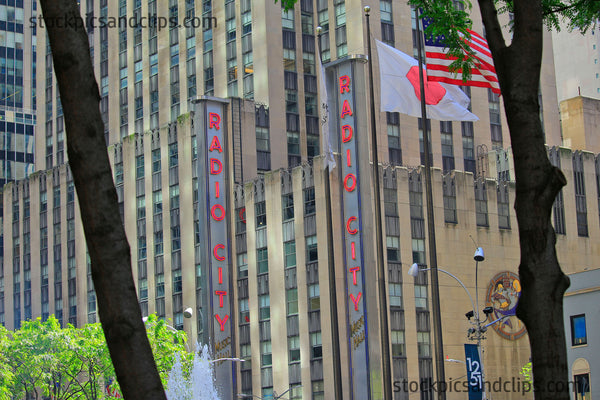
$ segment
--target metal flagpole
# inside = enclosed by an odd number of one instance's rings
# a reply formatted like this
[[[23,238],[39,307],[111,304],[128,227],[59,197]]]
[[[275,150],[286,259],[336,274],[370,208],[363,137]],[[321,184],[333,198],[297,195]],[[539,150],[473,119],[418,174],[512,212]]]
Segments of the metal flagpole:
[[[423,66],[422,54],[423,48],[423,39],[421,33],[418,7],[415,9],[417,34],[418,40],[418,59],[421,103],[423,140],[425,156],[425,163],[424,170],[425,174],[426,196],[426,205],[429,251],[429,265],[431,273],[432,306],[433,318],[433,324],[435,348],[436,372],[438,400],[446,400],[445,385],[445,375],[442,332],[440,306],[436,246],[432,189],[429,133],[428,129],[425,96]]]
[[[381,343],[382,372],[384,395],[384,399],[392,399],[392,394],[391,390],[392,380],[390,357],[389,332],[387,294],[385,278],[387,269],[384,264],[383,250],[381,209],[380,198],[380,180],[377,144],[376,118],[374,96],[373,67],[372,62],[370,26],[369,17],[370,7],[366,6],[364,9],[366,16],[369,71],[370,100],[371,104],[371,136],[372,140],[371,144],[373,168],[374,191],[375,213],[375,226],[376,236],[379,306],[380,333]]]
[[[337,302],[337,284],[335,270],[333,231],[333,227],[330,184],[331,165],[327,161],[327,168],[324,170],[327,224],[327,237],[329,283],[330,311],[330,315],[332,335],[332,352],[334,375],[334,394],[336,399],[341,399],[343,395],[342,391],[341,370],[340,349],[339,328]],[[322,29],[319,25],[316,29],[317,33],[317,55],[319,58],[319,63],[322,67],[320,73],[326,72],[322,65],[320,45]],[[326,88],[326,75],[322,77]],[[330,150],[322,149],[322,152]],[[326,124],[330,123],[327,119]],[[330,143],[325,144],[330,145]]]

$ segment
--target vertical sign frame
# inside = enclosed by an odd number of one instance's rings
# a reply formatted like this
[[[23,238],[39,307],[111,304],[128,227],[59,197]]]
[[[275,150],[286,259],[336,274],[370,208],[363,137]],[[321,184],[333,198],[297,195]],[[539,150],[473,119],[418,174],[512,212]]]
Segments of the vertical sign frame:
[[[354,78],[355,78],[355,64],[360,60],[345,60],[334,67],[333,89],[336,94],[336,103],[334,108],[340,153],[340,179],[342,198],[341,217],[342,223],[345,284],[346,290],[346,316],[349,335],[348,350],[350,362],[351,399],[371,399],[371,390],[368,339],[368,332],[364,262],[363,239],[363,226],[360,191],[359,154],[357,135],[358,124],[357,120]]]
[[[200,220],[200,245],[202,249],[201,259],[203,343],[208,345],[213,359],[235,357],[233,310],[233,286],[230,278],[232,265],[230,248],[229,185],[227,122],[226,116],[228,100],[213,97],[203,96],[194,101],[194,128],[196,132],[198,151],[197,173],[199,182],[198,216]],[[225,361],[213,363],[217,390],[221,398],[233,398],[236,384],[235,364]]]

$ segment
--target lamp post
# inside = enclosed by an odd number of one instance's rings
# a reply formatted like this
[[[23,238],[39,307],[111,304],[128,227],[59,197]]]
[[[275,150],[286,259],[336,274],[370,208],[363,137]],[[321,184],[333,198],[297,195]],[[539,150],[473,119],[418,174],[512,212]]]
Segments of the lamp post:
[[[467,312],[465,315],[472,326],[467,332],[467,339],[477,342],[477,348],[480,354],[482,398],[485,399],[486,397],[484,381],[483,356],[483,351],[481,343],[485,338],[485,334],[488,327],[502,320],[507,317],[502,317],[493,321],[487,322],[493,311],[493,307],[486,307],[482,310],[486,319],[481,319],[478,300],[478,263],[485,260],[484,252],[481,247],[477,247],[474,256],[476,262],[475,275],[475,290],[476,294],[474,302],[470,292],[460,279],[448,271],[438,268],[437,271],[441,272],[455,279],[466,292],[471,302],[472,310]],[[416,278],[420,272],[428,271],[432,268],[421,269],[415,262],[408,270],[408,274]]]
[[[183,313],[184,319],[188,319],[192,318],[193,314],[193,310],[191,307],[187,307],[189,308],[184,309]],[[177,329],[170,325],[165,322],[165,327],[173,332],[177,333],[181,331]],[[142,320],[144,324],[148,321],[148,316],[143,316]],[[184,343],[187,351],[189,352],[190,350],[187,341]],[[186,338],[187,336],[187,332],[183,331],[186,333]]]

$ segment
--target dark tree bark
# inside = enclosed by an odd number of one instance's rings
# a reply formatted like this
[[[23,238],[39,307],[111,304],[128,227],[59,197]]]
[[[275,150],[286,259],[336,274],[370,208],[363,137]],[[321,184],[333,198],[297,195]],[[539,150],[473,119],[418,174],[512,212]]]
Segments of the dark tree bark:
[[[555,251],[556,236],[551,221],[551,213],[554,200],[559,191],[566,183],[566,178],[559,169],[551,165],[547,155],[539,112],[538,94],[542,54],[543,34],[542,4],[540,0],[514,0],[514,35],[510,46],[505,45],[493,0],[478,0],[490,49],[492,53],[504,101],[505,111],[509,127],[515,168],[516,192],[515,208],[518,223],[521,254],[519,269],[522,291],[516,314],[525,323],[531,347],[535,394],[538,399],[569,399],[567,361],[563,317],[563,295],[569,285],[569,279],[561,270]]]
[[[99,108],[100,97],[91,61],[88,40],[76,0],[40,0],[48,32],[66,125],[68,157],[79,201],[82,220],[91,262],[92,276],[97,296],[99,316],[122,393],[126,399],[166,399],[165,395],[146,334],[136,294],[131,268],[130,249],[121,220],[104,137],[104,128]]]

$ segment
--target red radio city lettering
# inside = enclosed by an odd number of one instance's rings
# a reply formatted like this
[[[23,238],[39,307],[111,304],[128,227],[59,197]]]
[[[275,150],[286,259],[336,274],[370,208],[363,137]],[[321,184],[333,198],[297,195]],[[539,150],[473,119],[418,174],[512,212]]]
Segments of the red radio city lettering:
[[[221,118],[219,114],[210,112],[209,115],[209,129],[215,128],[213,129],[219,130],[220,128],[220,124]]]
[[[347,232],[352,235],[354,235],[358,233],[358,229],[354,228],[351,228],[351,223],[357,220],[357,218],[356,216],[352,216],[347,219],[346,228]]]
[[[344,75],[339,77],[340,90],[340,94],[342,94],[345,92],[350,93],[350,78],[346,75]]]
[[[342,141],[345,143],[349,142],[352,139],[353,135],[353,128],[349,125],[344,125],[341,127],[342,133]]]
[[[219,204],[215,204],[211,209],[211,214],[212,218],[216,221],[220,221],[224,219],[225,215],[225,211],[223,206]],[[217,215],[217,210],[219,211],[219,215]]]
[[[216,150],[220,153],[223,151],[219,140],[217,136],[214,136],[212,140],[211,144],[209,148],[209,152]],[[217,129],[218,131],[218,128]]]
[[[224,329],[225,324],[229,318],[229,315],[225,315],[224,318],[221,318],[219,314],[215,314],[215,318],[216,318],[220,326],[220,331],[225,331],[225,327]]]
[[[223,296],[227,295],[227,293],[226,291],[222,291],[219,290],[215,291],[215,294],[219,296],[219,307],[222,308],[223,308]]]
[[[218,254],[218,250],[222,249],[226,249],[225,248],[224,244],[218,244],[214,246],[213,251],[214,258],[219,261],[223,261],[226,259],[225,256],[222,256]]]
[[[356,261],[356,239],[354,238],[359,232],[360,225],[358,223],[358,216],[352,215],[346,219],[346,234],[353,237],[350,243],[351,259]],[[355,191],[358,181],[355,170],[347,173],[343,180],[343,186],[348,196]],[[344,123],[341,127],[341,137],[342,143],[352,144],[354,139],[354,134],[352,125]],[[345,75],[339,77],[339,94],[350,93],[350,88],[351,80],[349,76]],[[347,117],[353,115],[352,107],[347,99],[343,99],[342,106],[339,118],[343,120]],[[355,311],[359,311],[359,303],[363,293],[359,291],[356,296],[352,293],[348,294],[351,300]],[[349,271],[352,275],[352,282],[353,286],[358,286],[357,272],[360,272],[361,266],[354,266],[349,268]],[[353,162],[350,147],[345,151],[346,165],[349,168],[353,168]]]
[[[210,214],[213,221],[217,222],[224,221],[226,214],[225,206],[216,201],[221,198],[221,190],[220,183],[223,175],[223,166],[221,161],[217,158],[209,158],[209,173],[218,179],[214,182],[214,189],[215,199],[210,208]],[[213,248],[213,257],[215,261],[220,262],[226,261],[227,253],[225,244],[221,243],[216,243]],[[208,115],[208,129],[220,130],[221,116],[217,113],[210,112]],[[215,134],[211,140],[208,149],[208,153],[223,153],[223,148],[220,141],[219,136]],[[220,331],[225,331],[225,325],[229,318],[229,315],[222,316],[217,313],[215,317],[220,327]],[[213,294],[219,297],[219,308],[224,308],[224,297],[228,295],[226,290],[215,290]],[[218,284],[221,285],[228,282],[223,282],[223,268],[219,266],[217,269],[218,273]]]

